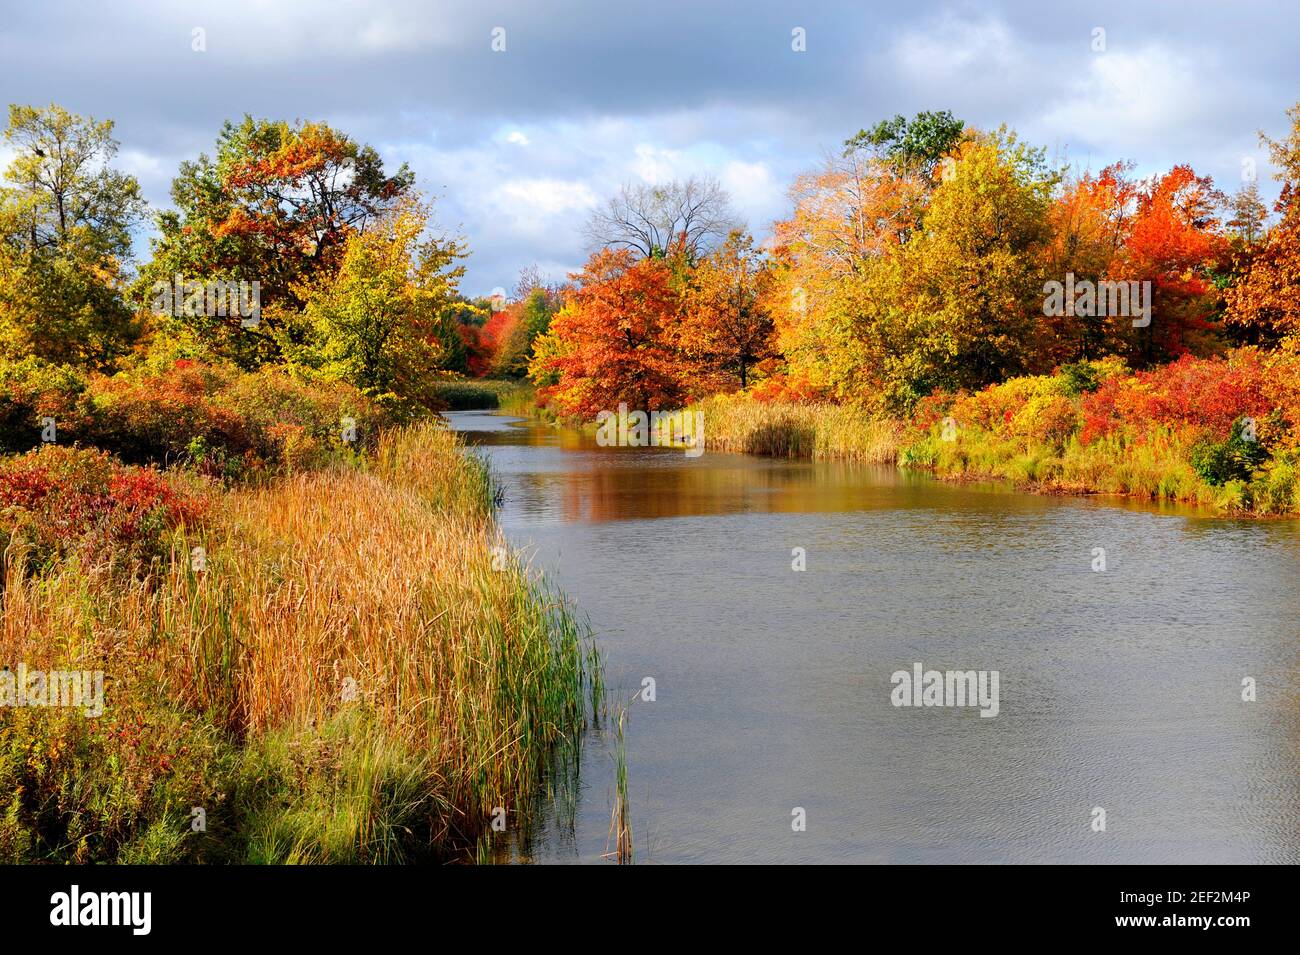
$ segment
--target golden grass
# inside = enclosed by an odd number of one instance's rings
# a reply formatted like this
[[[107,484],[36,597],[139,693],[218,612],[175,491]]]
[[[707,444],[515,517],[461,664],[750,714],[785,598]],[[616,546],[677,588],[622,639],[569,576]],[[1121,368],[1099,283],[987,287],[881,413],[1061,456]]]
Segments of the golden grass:
[[[179,535],[171,563],[127,585],[111,586],[108,576],[70,566],[39,579],[23,575],[19,561],[9,562],[0,653],[8,660],[101,662],[115,693],[146,685],[173,707],[204,716],[236,739],[311,738],[348,719],[355,735],[337,756],[348,784],[334,805],[314,808],[331,816],[292,826],[291,846],[261,846],[261,854],[287,862],[335,858],[350,844],[384,848],[410,814],[386,826],[376,818],[378,788],[405,774],[400,798],[420,805],[430,852],[473,843],[497,806],[519,813],[544,781],[550,749],[576,736],[600,687],[594,652],[561,601],[539,585],[507,550],[491,517],[488,475],[478,459],[466,458],[451,432],[428,425],[384,437],[368,469],[344,468],[295,476],[275,485],[224,494],[219,518],[203,539]],[[206,549],[206,570],[193,570],[188,551],[198,543]],[[285,837],[284,819],[262,827],[268,839]],[[313,847],[313,840],[332,840],[336,850]]]
[[[760,402],[742,395],[718,395],[703,400],[690,409],[703,412],[706,449],[771,456],[858,460],[873,463],[892,463],[897,457],[903,430],[901,422],[873,417],[861,410],[845,405]]]

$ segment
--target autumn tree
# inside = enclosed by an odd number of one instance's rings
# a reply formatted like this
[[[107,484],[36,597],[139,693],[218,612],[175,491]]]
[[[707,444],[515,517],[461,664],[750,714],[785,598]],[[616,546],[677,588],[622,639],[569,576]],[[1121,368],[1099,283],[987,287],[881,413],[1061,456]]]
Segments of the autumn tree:
[[[934,182],[914,172],[906,173],[867,150],[849,147],[841,154],[828,157],[820,169],[797,177],[789,192],[794,211],[788,219],[775,223],[771,276],[768,292],[769,307],[790,375],[842,399],[852,399],[875,382],[873,359],[864,347],[860,328],[855,328],[856,300],[849,287],[857,287],[914,234]]]
[[[726,243],[699,263],[691,277],[684,304],[684,316],[680,326],[679,348],[715,380],[720,372],[735,376],[742,391],[748,386],[751,368],[758,362],[772,355],[773,320],[768,309],[770,274],[763,259],[754,248],[752,237],[737,231],[729,236]]]
[[[552,320],[560,305],[560,298],[558,293],[540,285],[533,285],[522,300],[513,304],[508,314],[508,319],[498,336],[493,364],[493,374],[504,377],[520,378],[526,375],[534,342],[548,331]]]
[[[34,355],[52,362],[107,368],[127,351],[139,332],[123,297],[125,281],[123,262],[130,252],[131,230],[143,215],[144,207],[135,178],[110,167],[119,146],[112,136],[113,123],[75,115],[56,105],[43,108],[11,105],[4,139],[15,154],[4,175],[8,184],[0,192],[0,349],[10,354]]]
[[[1243,244],[1252,245],[1263,235],[1268,217],[1268,208],[1260,198],[1257,180],[1251,179],[1240,187],[1230,200],[1228,210],[1231,215],[1226,224]]]
[[[1049,237],[1042,251],[1043,275],[1047,280],[1065,283],[1068,275],[1073,275],[1076,281],[1097,283],[1110,279],[1118,265],[1136,205],[1137,185],[1129,178],[1130,164],[1119,162],[1106,167],[1099,174],[1081,173],[1066,180],[1048,210]],[[1040,333],[1035,344],[1036,370],[1048,370],[1057,365],[1098,358],[1123,351],[1132,320],[1122,316],[1082,314],[1062,309],[1060,314],[1043,315],[1039,322]]]
[[[687,255],[694,260],[725,239],[738,223],[728,195],[715,178],[692,177],[685,180],[656,184],[625,184],[617,194],[593,211],[586,226],[586,235],[593,248],[626,249],[637,257],[664,257],[675,244],[681,242]]]
[[[217,351],[248,367],[279,358],[283,345],[302,334],[295,317],[303,307],[294,290],[338,269],[348,237],[363,232],[410,193],[414,176],[404,165],[390,176],[376,151],[321,122],[291,123],[246,118],[240,123],[225,122],[217,140],[215,156],[182,163],[172,187],[173,209],[160,214],[153,260],[145,270],[145,287],[178,274],[189,279],[257,280],[260,284],[263,320],[255,330],[241,327],[239,318],[187,317],[189,329]]]
[[[820,169],[797,177],[790,191],[794,214],[774,226],[770,304],[788,376],[840,400],[872,403],[881,396],[887,347],[878,320],[882,312],[881,291],[892,288],[890,276],[897,277],[896,258],[921,230],[924,212],[938,184],[952,170],[951,155],[970,134],[961,122],[945,111],[883,121],[846,140],[842,152],[827,157]]]
[[[1246,342],[1270,344],[1282,343],[1300,351],[1300,106],[1299,102],[1288,111],[1292,126],[1286,137],[1276,141],[1261,134],[1261,139],[1268,148],[1282,189],[1274,208],[1281,218],[1249,252],[1240,266],[1240,279],[1226,292],[1228,325]]]
[[[1151,323],[1136,327],[1130,322],[1132,341],[1130,357],[1134,363],[1145,364],[1166,361],[1188,352],[1205,354],[1219,346],[1215,328],[1221,298],[1214,280],[1215,269],[1226,262],[1228,247],[1221,232],[1218,212],[1225,200],[1209,177],[1199,176],[1188,165],[1178,165],[1167,173],[1143,183],[1137,191],[1135,209],[1121,256],[1111,276],[1116,280],[1151,284]]]
[[[1025,146],[1011,133],[1001,130],[961,142],[954,155],[955,161],[928,201],[920,231],[866,287],[862,307],[865,320],[872,324],[871,339],[879,342],[886,381],[885,405],[903,410],[935,388],[950,390],[978,388],[1024,371],[1032,361],[1032,346],[1042,305],[1039,254],[1049,235],[1048,206],[1060,173],[1047,165],[1043,150]]]
[[[689,371],[673,344],[680,313],[680,301],[671,266],[660,258],[638,257],[629,249],[607,249],[594,253],[582,271],[572,277],[578,284],[551,322],[548,332],[537,340],[529,370],[530,377],[541,386],[543,396],[564,415],[592,418],[601,410],[613,410],[623,401],[632,409],[647,411],[681,407],[692,392]]]
[[[401,410],[436,406],[428,386],[445,359],[443,343],[446,324],[455,321],[452,306],[463,267],[455,263],[464,254],[454,241],[422,238],[428,219],[428,209],[409,197],[375,221],[368,231],[354,231],[345,239],[337,271],[308,281],[294,291],[307,303],[303,316],[309,332],[304,343],[287,346],[290,362],[326,379],[346,381],[379,402]]]

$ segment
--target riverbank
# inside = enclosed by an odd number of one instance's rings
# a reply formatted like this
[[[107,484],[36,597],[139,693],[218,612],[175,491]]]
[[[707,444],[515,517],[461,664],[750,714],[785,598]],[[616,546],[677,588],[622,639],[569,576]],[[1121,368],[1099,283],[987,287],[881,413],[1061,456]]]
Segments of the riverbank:
[[[1187,359],[1134,375],[1117,362],[1079,363],[1051,375],[1015,378],[973,394],[935,395],[923,401],[907,421],[877,419],[842,405],[759,403],[745,396],[713,397],[696,406],[705,414],[706,445],[717,449],[792,456],[859,459],[924,469],[945,480],[1004,480],[1028,491],[1059,494],[1112,494],[1209,506],[1225,514],[1278,515],[1300,513],[1297,479],[1300,444],[1294,413],[1300,408],[1300,359],[1242,348],[1221,359]]]
[[[505,546],[493,521],[491,484],[485,466],[444,429],[427,424],[385,434],[358,460],[227,490],[194,474],[130,467],[91,450],[51,447],[4,459],[5,484],[27,495],[8,504],[0,661],[16,672],[101,674],[102,710],[95,716],[54,697],[34,703],[36,683],[24,688],[26,706],[0,706],[0,789],[9,794],[0,821],[0,857],[6,862],[349,862],[456,861],[484,857],[495,817],[512,833],[526,827],[532,802],[555,765],[556,748],[574,743],[599,693],[599,668],[590,642],[561,598],[539,584]]]
[[[1300,355],[1243,348],[1213,359],[1187,358],[1135,374],[1116,361],[1080,362],[1049,375],[1014,378],[976,393],[936,394],[923,400],[908,419],[876,417],[851,405],[759,400],[748,394],[713,395],[689,407],[703,414],[706,449],[771,456],[855,460],[921,469],[949,481],[999,480],[1035,493],[1124,495],[1140,499],[1191,503],[1229,514],[1258,516],[1300,514],[1300,427]],[[528,414],[530,402],[521,394],[513,404],[513,413]]]

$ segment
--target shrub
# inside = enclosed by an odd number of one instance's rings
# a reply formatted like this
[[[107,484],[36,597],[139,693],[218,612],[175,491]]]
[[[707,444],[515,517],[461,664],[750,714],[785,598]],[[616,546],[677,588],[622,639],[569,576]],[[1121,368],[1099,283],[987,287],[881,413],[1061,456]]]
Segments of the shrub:
[[[16,452],[28,450],[41,444],[42,418],[53,418],[59,440],[67,442],[86,437],[92,418],[86,381],[80,373],[67,366],[53,365],[35,357],[27,357],[20,361],[0,361],[0,452]]]
[[[1193,447],[1190,457],[1191,465],[1199,476],[1212,486],[1222,486],[1233,480],[1248,481],[1256,470],[1263,466],[1269,458],[1269,452],[1256,438],[1247,439],[1242,418],[1233,423],[1230,439],[1221,442],[1201,441]]]
[[[156,470],[122,465],[102,451],[47,445],[37,450],[0,460],[0,542],[7,552],[19,540],[27,545],[38,563],[57,555],[77,555],[87,564],[109,559],[130,564],[145,563],[166,553],[168,532],[180,526],[199,523],[208,510],[207,499],[195,483],[178,475],[163,475]]]

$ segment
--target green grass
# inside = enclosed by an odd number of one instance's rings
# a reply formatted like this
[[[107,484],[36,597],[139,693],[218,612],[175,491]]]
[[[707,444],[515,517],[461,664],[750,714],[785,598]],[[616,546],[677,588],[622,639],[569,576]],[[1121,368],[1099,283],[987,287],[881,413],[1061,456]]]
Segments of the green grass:
[[[511,380],[483,379],[456,379],[437,383],[433,389],[435,397],[444,404],[448,410],[467,410],[498,409],[512,411],[531,400],[533,389],[525,383]]]

